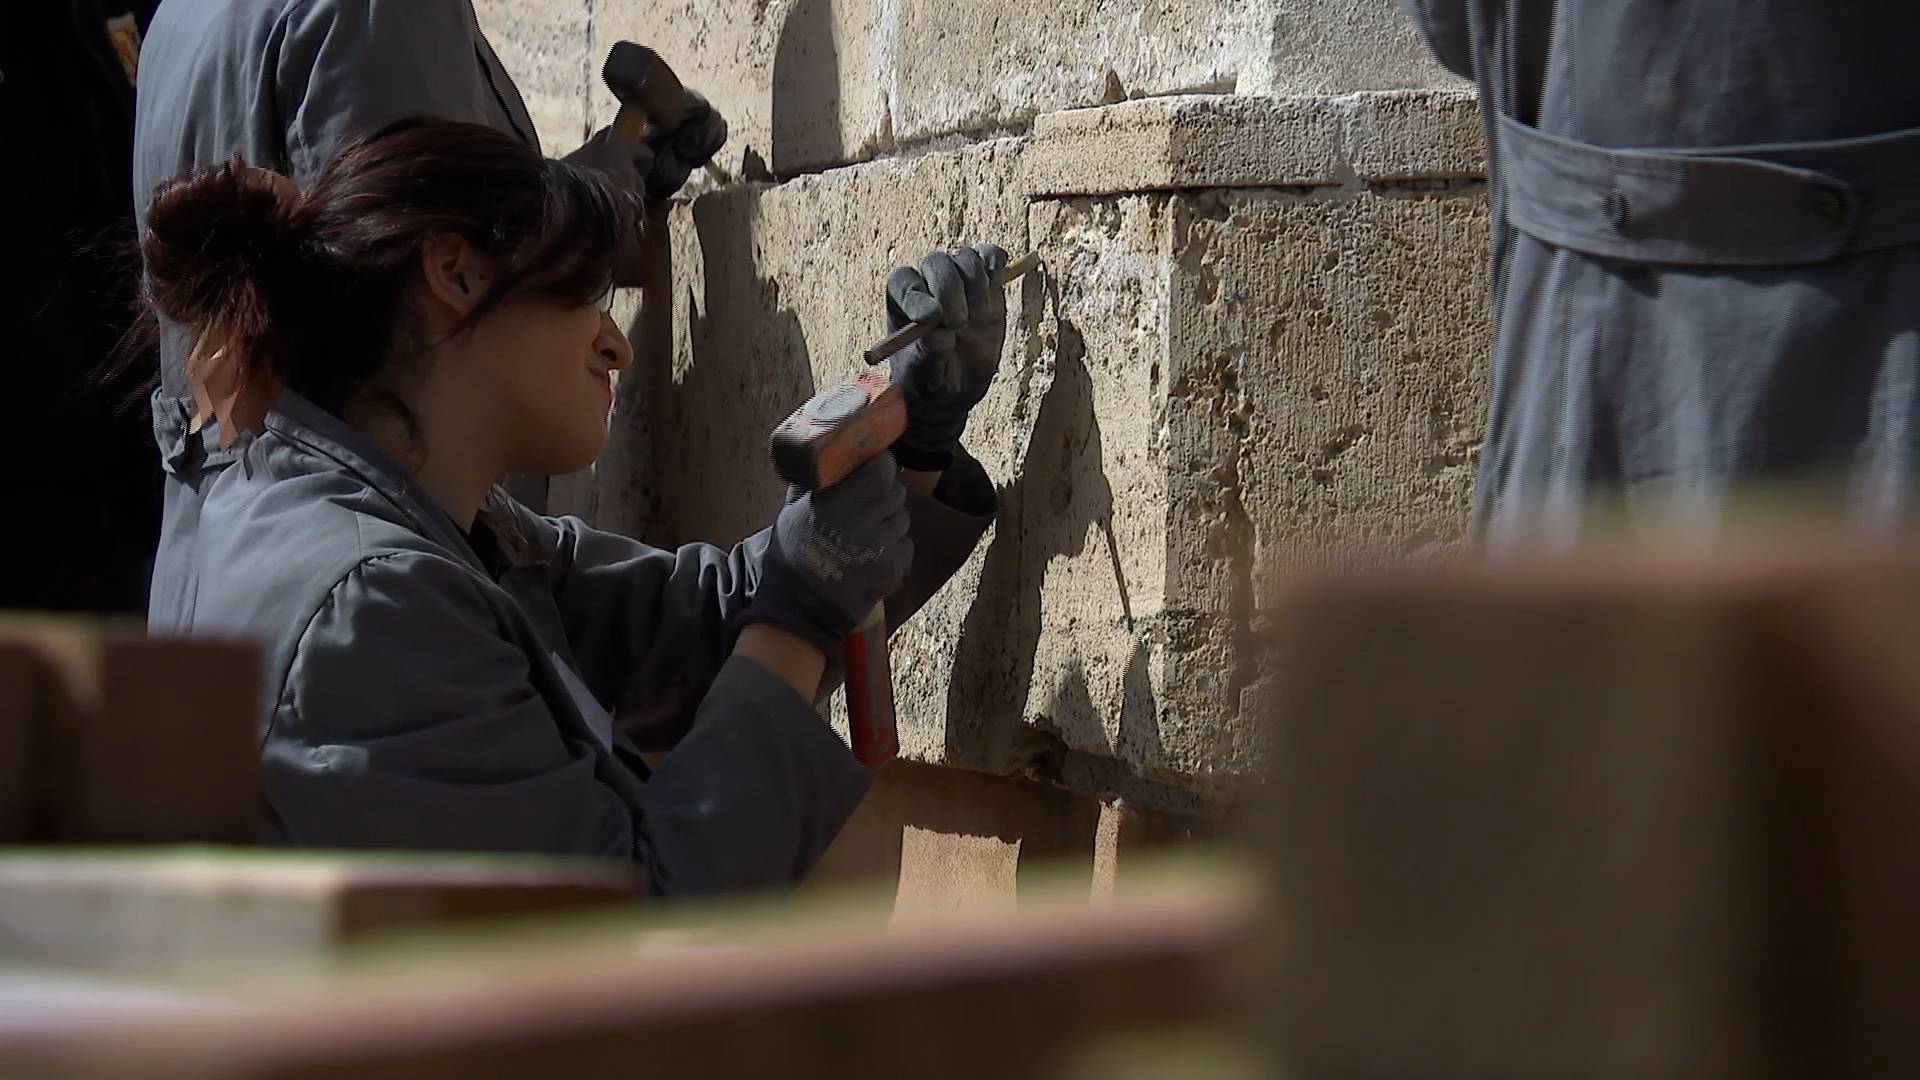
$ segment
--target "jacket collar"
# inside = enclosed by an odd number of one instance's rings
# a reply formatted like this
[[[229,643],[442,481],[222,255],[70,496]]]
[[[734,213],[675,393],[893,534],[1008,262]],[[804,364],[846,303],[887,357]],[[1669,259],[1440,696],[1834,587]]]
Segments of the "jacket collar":
[[[482,574],[490,573],[483,560],[477,555],[469,538],[405,469],[350,426],[292,390],[283,390],[278,402],[267,414],[265,425],[270,432],[340,466],[394,506],[406,520],[422,534],[449,549]]]

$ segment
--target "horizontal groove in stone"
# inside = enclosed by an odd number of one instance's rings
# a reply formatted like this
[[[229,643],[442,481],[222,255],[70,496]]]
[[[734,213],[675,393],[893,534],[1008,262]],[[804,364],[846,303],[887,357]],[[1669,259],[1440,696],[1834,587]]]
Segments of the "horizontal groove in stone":
[[[1392,91],[1325,97],[1270,98],[1227,95],[1146,98],[1115,105],[1050,114],[1037,119],[1022,180],[1032,196],[1240,187],[1335,186],[1360,182],[1437,178],[1475,179],[1484,176],[1484,156],[1474,95],[1459,91]]]

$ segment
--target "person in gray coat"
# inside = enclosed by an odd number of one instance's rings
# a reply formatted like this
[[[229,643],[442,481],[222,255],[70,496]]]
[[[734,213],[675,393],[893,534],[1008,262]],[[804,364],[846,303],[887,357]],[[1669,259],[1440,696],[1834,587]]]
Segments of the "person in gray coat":
[[[1920,84],[1912,75],[1920,6],[1883,0],[1841,10],[1803,0],[1402,0],[1442,64],[1477,83],[1488,150],[1495,340],[1488,429],[1478,488],[1478,516],[1492,542],[1572,538],[1593,527],[1595,503],[1623,508],[1630,519],[1667,516],[1722,522],[1738,489],[1757,486],[1812,494],[1867,527],[1889,527],[1912,512],[1920,445]]]
[[[827,659],[863,614],[883,600],[896,628],[966,559],[996,511],[992,483],[958,444],[968,411],[986,392],[1005,336],[1004,253],[992,247],[934,256],[890,279],[888,302],[944,319],[896,373],[908,393],[908,472],[883,453],[838,486],[810,495],[792,491],[772,526],[729,550],[698,544],[671,551],[525,510],[494,485],[505,472],[562,473],[586,467],[603,445],[612,378],[633,356],[601,300],[611,291],[617,240],[642,214],[640,200],[597,172],[544,158],[528,143],[482,125],[411,119],[346,145],[305,190],[288,178],[235,161],[164,184],[146,209],[145,297],[188,341],[185,404],[161,422],[235,456],[226,469],[190,473],[200,509],[192,528],[165,532],[151,624],[164,632],[252,639],[265,647],[263,758],[268,836],[299,845],[568,853],[631,859],[651,893],[702,893],[795,882],[809,870],[868,789],[868,776],[814,709],[835,678]]]
[[[163,0],[141,45],[132,181],[137,225],[155,189],[176,176],[239,156],[244,161],[310,184],[341,141],[411,115],[485,124],[536,148],[541,143],[521,94],[481,30],[470,0]],[[569,157],[660,203],[682,186],[691,171],[711,158],[727,138],[726,120],[692,91],[689,109],[674,129],[649,131],[639,146],[611,139],[604,128]],[[217,424],[206,433],[177,431],[165,421],[185,395],[183,336],[170,328],[162,331],[156,436],[166,467],[162,531],[191,530],[199,512],[198,477],[222,470],[238,456],[244,435],[227,449],[217,445]],[[624,241],[615,265],[627,271],[621,285],[638,285],[639,230]],[[513,478],[519,496],[544,509],[544,479]],[[164,567],[155,567],[155,588],[179,577]],[[149,602],[165,608],[177,599],[160,594]]]

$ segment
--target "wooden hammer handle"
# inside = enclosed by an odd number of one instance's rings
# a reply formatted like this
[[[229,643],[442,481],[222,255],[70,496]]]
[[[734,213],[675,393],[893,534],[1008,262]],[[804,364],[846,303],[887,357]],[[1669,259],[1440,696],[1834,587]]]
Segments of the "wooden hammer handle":
[[[649,118],[645,110],[636,106],[621,105],[612,126],[613,137],[623,143],[638,143],[642,137]]]
[[[866,364],[876,365],[916,342],[937,327],[936,321],[911,323],[894,331],[863,353]],[[1010,262],[1003,271],[1003,283],[1010,283],[1032,271],[1039,265],[1038,252],[1029,252]]]
[[[844,638],[842,656],[851,749],[856,759],[870,770],[896,758],[899,750],[896,711],[890,669],[889,640],[884,604],[875,606],[865,620]]]

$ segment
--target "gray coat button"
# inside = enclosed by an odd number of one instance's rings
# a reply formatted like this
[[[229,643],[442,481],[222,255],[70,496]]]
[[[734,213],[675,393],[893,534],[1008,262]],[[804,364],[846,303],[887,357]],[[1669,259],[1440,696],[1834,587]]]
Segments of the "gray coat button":
[[[1823,185],[1812,187],[1808,195],[1808,206],[1812,213],[1823,220],[1836,223],[1845,219],[1847,211],[1847,196],[1838,189]]]
[[[1630,205],[1625,195],[1617,190],[1611,190],[1606,196],[1603,206],[1604,212],[1608,220],[1616,230],[1624,231],[1630,221],[1631,215]]]

